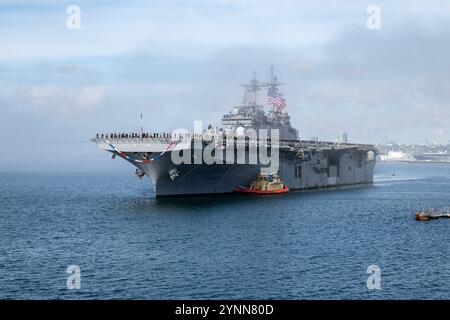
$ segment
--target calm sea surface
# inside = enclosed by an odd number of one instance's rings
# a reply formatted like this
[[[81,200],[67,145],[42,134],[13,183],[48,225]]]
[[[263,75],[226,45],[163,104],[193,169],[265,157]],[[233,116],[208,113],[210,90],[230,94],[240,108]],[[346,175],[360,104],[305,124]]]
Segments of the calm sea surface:
[[[418,223],[414,218],[414,210],[426,207],[441,209],[450,206],[450,166],[438,164],[377,164],[374,185],[369,187],[306,193],[293,192],[283,195],[257,197],[236,195],[183,199],[155,199],[152,188],[147,180],[138,180],[129,172],[106,174],[0,174],[0,299],[216,299],[421,299],[450,298],[450,218]],[[367,266],[375,264],[381,268],[381,290],[367,290]],[[81,270],[81,289],[67,289],[68,265],[78,265]]]

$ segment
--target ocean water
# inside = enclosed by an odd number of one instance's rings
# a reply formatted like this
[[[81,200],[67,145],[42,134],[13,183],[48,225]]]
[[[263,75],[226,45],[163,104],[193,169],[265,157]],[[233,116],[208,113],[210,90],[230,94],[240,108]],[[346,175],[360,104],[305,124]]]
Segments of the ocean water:
[[[450,299],[450,218],[417,223],[414,219],[414,210],[430,207],[442,209],[450,205],[450,166],[441,164],[383,164],[377,164],[374,185],[369,187],[267,196],[234,195],[180,199],[155,199],[150,182],[136,180],[131,171],[106,174],[0,174],[0,299],[7,299]],[[381,290],[369,290],[366,286],[368,265],[378,265],[381,271]],[[67,289],[68,265],[78,265],[81,271],[80,289]]]

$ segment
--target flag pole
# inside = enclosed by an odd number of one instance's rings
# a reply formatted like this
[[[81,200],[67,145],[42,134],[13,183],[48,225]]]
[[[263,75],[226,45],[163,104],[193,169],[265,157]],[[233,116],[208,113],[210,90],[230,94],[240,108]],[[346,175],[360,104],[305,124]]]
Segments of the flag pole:
[[[140,136],[142,140],[143,137],[143,114],[141,111],[140,116]]]

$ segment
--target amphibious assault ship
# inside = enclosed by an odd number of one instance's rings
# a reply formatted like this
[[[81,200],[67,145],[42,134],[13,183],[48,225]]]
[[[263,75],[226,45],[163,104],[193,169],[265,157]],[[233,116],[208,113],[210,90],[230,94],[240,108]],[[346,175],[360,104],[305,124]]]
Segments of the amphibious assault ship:
[[[164,133],[146,133],[141,129],[141,133],[108,133],[98,134],[93,140],[100,149],[110,152],[113,158],[121,157],[136,167],[135,174],[140,178],[145,176],[151,179],[155,190],[156,197],[232,193],[238,186],[247,186],[259,173],[277,174],[285,185],[291,190],[304,190],[367,184],[372,183],[376,154],[376,149],[373,145],[301,140],[297,130],[291,126],[290,117],[286,109],[286,102],[279,90],[280,83],[274,75],[272,67],[270,81],[261,84],[254,76],[249,84],[241,85],[245,89],[242,103],[232,108],[230,112],[222,117],[222,128],[213,128],[210,124],[205,130],[196,123],[193,133],[179,129]],[[267,88],[267,98],[268,110],[257,101],[258,92]]]

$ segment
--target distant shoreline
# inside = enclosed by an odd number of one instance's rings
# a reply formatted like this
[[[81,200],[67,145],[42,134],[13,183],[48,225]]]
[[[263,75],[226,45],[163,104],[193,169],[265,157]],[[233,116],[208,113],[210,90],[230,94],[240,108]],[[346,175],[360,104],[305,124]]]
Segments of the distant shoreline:
[[[377,163],[421,163],[423,164],[430,163],[450,164],[450,161],[444,161],[420,160],[390,160],[386,161],[377,161]]]

